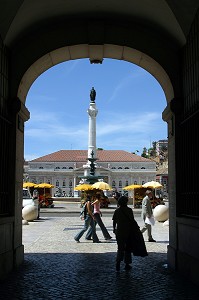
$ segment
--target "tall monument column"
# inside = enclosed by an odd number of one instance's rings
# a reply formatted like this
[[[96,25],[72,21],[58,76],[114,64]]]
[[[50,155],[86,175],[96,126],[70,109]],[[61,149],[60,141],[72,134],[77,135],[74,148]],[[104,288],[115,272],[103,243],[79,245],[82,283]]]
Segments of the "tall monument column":
[[[91,155],[93,152],[93,158],[96,158],[96,117],[98,113],[95,102],[96,94],[94,87],[92,87],[90,94],[90,105],[88,110],[87,110],[89,117],[89,126],[88,145],[88,158],[92,158],[92,155]]]
[[[86,165],[83,165],[84,171],[84,176],[80,176],[81,180],[82,179],[81,183],[86,182],[90,183],[91,184],[95,183],[99,179],[103,179],[103,176],[100,176],[100,174],[95,174],[95,171],[98,167],[96,163],[97,158],[96,151],[96,118],[98,111],[95,104],[96,92],[94,88],[93,86],[90,92],[90,105],[87,111],[87,112],[89,116],[89,122],[88,143],[88,157],[87,155],[88,160]]]

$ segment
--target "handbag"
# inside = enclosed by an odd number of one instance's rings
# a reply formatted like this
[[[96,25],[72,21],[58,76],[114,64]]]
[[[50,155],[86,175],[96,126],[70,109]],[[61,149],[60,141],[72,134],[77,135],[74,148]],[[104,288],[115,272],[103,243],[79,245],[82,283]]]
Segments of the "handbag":
[[[155,219],[153,215],[149,218],[150,217],[146,217],[144,222],[147,224],[154,226],[155,224]]]

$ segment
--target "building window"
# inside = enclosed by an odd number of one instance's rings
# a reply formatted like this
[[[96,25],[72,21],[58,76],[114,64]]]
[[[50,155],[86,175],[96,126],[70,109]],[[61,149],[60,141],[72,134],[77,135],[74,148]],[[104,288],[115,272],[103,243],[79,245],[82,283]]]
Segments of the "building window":
[[[145,169],[145,167],[141,167],[141,169]]]
[[[146,181],[142,181],[142,186],[145,182]]]
[[[137,185],[137,181],[134,181],[134,184]]]
[[[111,169],[116,169],[116,167],[112,167]]]
[[[118,167],[118,169],[122,169],[122,167]]]
[[[56,183],[56,187],[59,187],[59,181],[57,179]]]
[[[128,181],[126,181],[126,186],[128,186]]]
[[[63,182],[63,187],[67,186],[66,185],[65,179]]]
[[[66,167],[62,167],[62,169],[66,169]]]
[[[70,180],[69,183],[69,187],[72,187],[72,180]]]
[[[122,181],[120,179],[119,184],[120,189],[122,186]]]
[[[129,167],[125,167],[125,169],[129,169]]]
[[[39,169],[43,169],[43,167],[39,167]]]
[[[55,169],[60,169],[60,167],[56,167]]]
[[[73,167],[69,167],[69,169],[73,169]]]
[[[115,187],[116,185],[115,181],[112,181],[112,187]]]

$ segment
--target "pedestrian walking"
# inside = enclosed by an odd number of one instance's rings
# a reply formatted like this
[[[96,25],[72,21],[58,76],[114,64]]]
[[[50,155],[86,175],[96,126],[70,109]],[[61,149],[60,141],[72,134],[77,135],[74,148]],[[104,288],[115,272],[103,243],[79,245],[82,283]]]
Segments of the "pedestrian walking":
[[[142,201],[142,209],[141,216],[144,222],[144,226],[141,230],[142,234],[143,233],[146,231],[147,231],[148,237],[148,241],[151,242],[157,242],[153,239],[152,234],[152,229],[151,224],[145,223],[146,217],[151,218],[153,215],[153,213],[150,199],[153,198],[153,195],[151,190],[146,190],[145,195],[145,196]]]
[[[106,240],[110,240],[112,238],[109,233],[103,222],[101,218],[102,216],[102,214],[100,210],[101,196],[101,194],[100,193],[96,193],[95,200],[92,204],[92,205],[94,208],[94,217],[95,227],[96,227],[97,223],[101,229],[102,232],[105,239]],[[91,226],[87,233],[86,238],[87,240],[91,240],[92,232],[92,228]]]
[[[80,231],[74,238],[76,242],[80,242],[80,239],[87,230],[88,230],[89,226],[91,226],[93,243],[100,243],[100,242],[97,236],[96,231],[94,220],[94,218],[91,203],[91,199],[89,195],[88,195],[86,200],[85,215],[84,222],[84,226]]]
[[[117,208],[119,206],[118,201],[121,195],[117,190],[116,188],[115,191],[114,191],[112,196],[114,196],[112,197],[116,200],[117,204]]]
[[[37,219],[41,218],[40,217],[40,208],[39,197],[39,193],[37,189],[34,189],[33,192],[33,196],[32,197],[35,204],[38,208],[38,212]]]
[[[115,211],[113,215],[113,232],[115,233],[118,247],[117,251],[116,262],[116,271],[120,271],[120,264],[124,259],[125,266],[125,270],[129,270],[133,267],[129,266],[132,262],[132,257],[131,253],[136,256],[141,256],[143,257],[148,255],[146,249],[143,237],[139,227],[137,223],[134,218],[133,210],[127,206],[128,201],[128,197],[124,196],[121,196],[118,201],[119,206]]]

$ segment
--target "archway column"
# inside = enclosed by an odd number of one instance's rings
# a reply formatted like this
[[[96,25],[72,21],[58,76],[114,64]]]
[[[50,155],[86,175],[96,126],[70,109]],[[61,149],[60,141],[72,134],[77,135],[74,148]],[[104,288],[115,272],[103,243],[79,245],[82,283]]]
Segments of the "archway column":
[[[175,143],[176,137],[176,133],[175,126],[176,118],[173,112],[173,104],[177,99],[173,99],[168,104],[164,111],[163,110],[162,116],[163,120],[167,122],[168,126],[168,169],[169,177],[168,181],[169,207],[169,243],[167,257],[168,255],[168,264],[172,269],[176,269],[177,261],[176,257],[177,249],[177,233],[176,210],[176,160],[175,162],[176,157],[175,154],[176,150]]]
[[[18,104],[20,108],[19,112],[16,115],[16,154],[15,177],[15,203],[14,210],[15,208],[14,217],[15,215],[14,222],[14,239],[13,243],[14,249],[14,265],[16,266],[20,265],[23,261],[24,257],[24,248],[22,244],[22,202],[23,196],[22,192],[23,192],[22,188],[23,184],[23,176],[24,154],[24,122],[30,118],[30,113],[22,102],[17,98]]]

